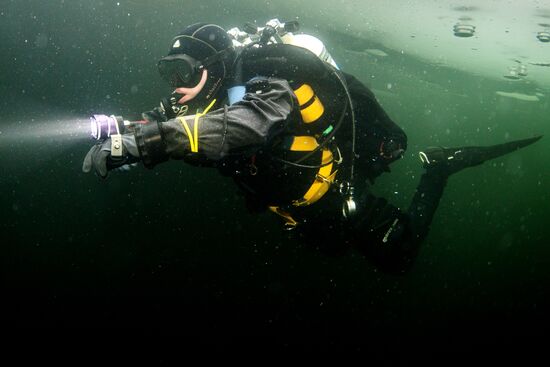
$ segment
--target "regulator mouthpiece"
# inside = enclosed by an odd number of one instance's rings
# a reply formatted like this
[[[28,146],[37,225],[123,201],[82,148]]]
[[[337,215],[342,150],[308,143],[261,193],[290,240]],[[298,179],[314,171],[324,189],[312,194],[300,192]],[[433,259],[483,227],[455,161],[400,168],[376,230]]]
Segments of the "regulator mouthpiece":
[[[90,125],[91,135],[94,139],[99,140],[103,140],[108,138],[112,135],[121,134],[124,130],[125,126],[122,117],[113,115],[109,116],[105,115],[93,115],[90,119]]]

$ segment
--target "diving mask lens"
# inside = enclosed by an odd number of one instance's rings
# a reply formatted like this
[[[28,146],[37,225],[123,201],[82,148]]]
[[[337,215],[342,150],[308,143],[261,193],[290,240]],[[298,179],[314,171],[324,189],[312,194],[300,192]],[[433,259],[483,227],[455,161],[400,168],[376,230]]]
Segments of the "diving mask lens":
[[[158,63],[158,69],[161,76],[170,86],[175,88],[180,87],[187,87],[191,86],[196,78],[200,63],[187,55],[171,55],[161,59]]]

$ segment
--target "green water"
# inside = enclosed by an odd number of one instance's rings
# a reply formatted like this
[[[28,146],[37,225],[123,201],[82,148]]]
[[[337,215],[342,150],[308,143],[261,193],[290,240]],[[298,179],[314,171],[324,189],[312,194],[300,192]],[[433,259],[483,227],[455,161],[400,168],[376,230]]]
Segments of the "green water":
[[[345,339],[352,334],[356,342],[374,335],[468,335],[474,343],[508,342],[522,335],[542,335],[549,325],[547,317],[550,274],[549,224],[550,146],[546,138],[532,147],[451,177],[429,233],[413,270],[403,277],[383,274],[353,251],[335,259],[289,240],[272,215],[249,215],[233,183],[212,171],[169,161],[152,171],[139,168],[124,174],[112,174],[106,181],[81,173],[81,161],[92,143],[77,133],[68,137],[36,130],[84,121],[90,113],[115,113],[131,118],[155,105],[169,90],[156,74],[156,60],[166,52],[171,37],[188,24],[203,19],[229,27],[253,20],[265,21],[280,15],[262,9],[242,9],[236,0],[222,4],[167,1],[153,6],[140,2],[20,1],[4,1],[0,7],[1,50],[0,219],[2,297],[6,310],[0,320],[12,326],[117,327],[161,326],[204,335],[269,334],[292,340],[300,330],[321,340]],[[427,145],[482,145],[550,133],[548,95],[536,103],[496,96],[495,91],[515,91],[530,87],[452,70],[388,50],[376,42],[327,31],[317,24],[303,27],[322,38],[338,64],[373,88],[385,110],[409,135],[409,148],[404,159],[393,164],[392,173],[380,178],[374,190],[396,204],[406,208],[422,171],[416,153]],[[387,57],[359,56],[353,51],[372,48],[385,50]]]

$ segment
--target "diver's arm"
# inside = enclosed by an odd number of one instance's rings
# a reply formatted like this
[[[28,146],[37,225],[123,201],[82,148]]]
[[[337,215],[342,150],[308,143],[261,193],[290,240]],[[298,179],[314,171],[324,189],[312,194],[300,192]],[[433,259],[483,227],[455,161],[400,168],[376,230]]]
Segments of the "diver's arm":
[[[407,146],[407,138],[404,132],[388,115],[382,107],[371,90],[360,81],[352,75],[342,72],[345,78],[356,109],[357,118],[367,121],[371,124],[379,125],[382,130],[386,134],[397,140],[401,143],[403,149],[406,150]]]
[[[154,122],[138,127],[135,134],[142,160],[147,167],[151,167],[163,161],[170,159],[182,159],[192,163],[212,164],[230,154],[236,154],[260,148],[274,136],[285,129],[289,116],[296,108],[297,104],[294,94],[286,81],[278,79],[270,79],[271,88],[267,91],[258,94],[254,93],[247,93],[242,100],[230,106],[210,112],[204,115],[194,115],[173,119],[163,122]]]
[[[356,120],[356,136],[362,138],[356,140],[356,152],[363,158],[356,161],[356,171],[362,179],[367,179],[372,183],[384,172],[390,172],[389,165],[402,156],[407,147],[407,137],[405,133],[386,113],[370,89],[353,76],[349,74],[343,73],[353,102]],[[351,129],[343,129],[340,139],[347,142],[351,139]]]

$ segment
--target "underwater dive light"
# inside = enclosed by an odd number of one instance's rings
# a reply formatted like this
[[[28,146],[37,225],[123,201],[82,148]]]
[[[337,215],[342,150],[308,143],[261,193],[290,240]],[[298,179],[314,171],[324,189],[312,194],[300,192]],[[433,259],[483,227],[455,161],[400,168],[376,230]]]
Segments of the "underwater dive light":
[[[125,127],[131,123],[123,120],[122,116],[118,116],[110,115],[112,116],[102,115],[93,115],[90,119],[91,134],[94,139],[99,140],[104,140],[116,134],[120,134],[125,131]]]
[[[121,133],[125,131],[125,123],[121,116],[94,115],[90,118],[91,128],[91,136],[97,140],[104,140],[111,137],[111,156],[116,157],[122,157],[122,137]]]
[[[112,116],[102,115],[93,115],[90,119],[90,128],[91,136],[96,140],[105,140],[109,138],[111,139],[111,156],[116,157],[121,157],[123,153],[122,150],[122,134],[125,133],[132,132],[136,124],[143,124],[147,121],[132,121],[132,122],[125,120],[120,116],[110,115]]]

